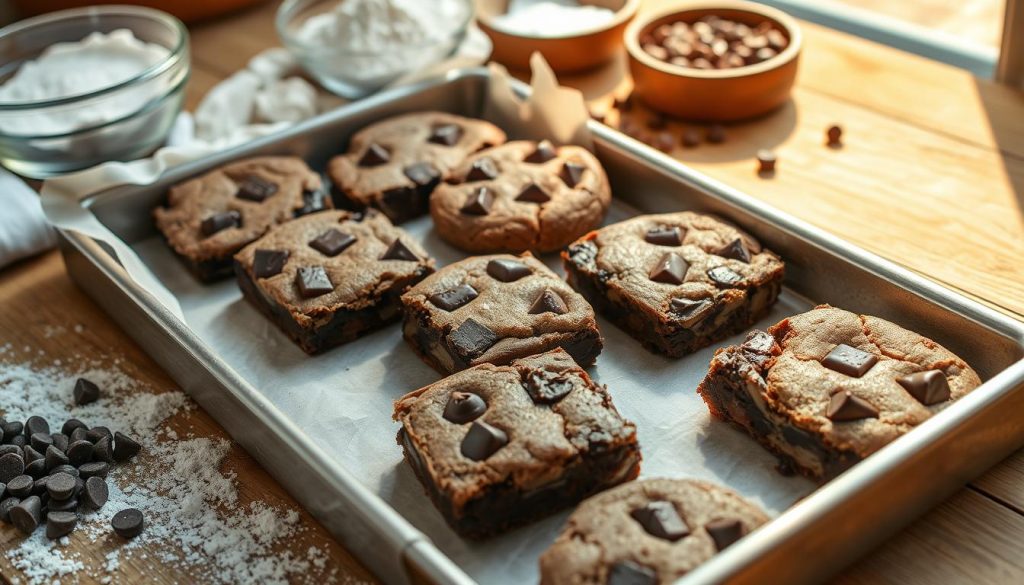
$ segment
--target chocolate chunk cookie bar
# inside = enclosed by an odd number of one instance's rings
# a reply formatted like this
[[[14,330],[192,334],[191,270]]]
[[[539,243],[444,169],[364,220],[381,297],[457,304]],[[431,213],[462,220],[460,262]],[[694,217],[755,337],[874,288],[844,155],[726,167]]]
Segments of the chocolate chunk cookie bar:
[[[760,508],[730,490],[706,482],[691,480],[653,479],[632,482],[601,493],[584,501],[569,518],[560,536],[540,558],[541,585],[605,584],[610,585],[655,585],[672,583],[769,520]]]
[[[405,293],[401,298],[405,314],[404,337],[426,362],[442,373],[447,374],[483,363],[506,364],[513,360],[559,347],[565,349],[576,361],[585,366],[592,364],[602,349],[602,341],[592,308],[585,300],[542,263],[528,253],[520,256],[501,255],[473,257],[444,267]]]
[[[648,349],[675,357],[685,355],[751,326],[777,299],[784,275],[784,264],[777,255],[763,248],[754,238],[720,219],[690,212],[641,216],[592,232],[569,246],[562,254],[569,281],[598,311],[639,340]]]
[[[353,136],[347,153],[333,158],[329,164],[327,173],[332,183],[332,192],[338,207],[360,210],[370,207],[381,210],[396,224],[427,213],[429,195],[441,181],[447,179],[452,168],[460,164],[468,155],[487,147],[504,143],[506,138],[503,131],[486,121],[471,119],[440,112],[423,112],[394,117],[374,124],[360,131]]]
[[[172,188],[168,194],[166,207],[159,207],[154,210],[155,223],[175,253],[183,259],[191,271],[202,281],[211,282],[231,274],[233,255],[246,245],[260,237],[270,228],[299,216],[333,207],[329,197],[323,192],[319,175],[310,170],[301,159],[294,157],[260,157],[238,161],[216,169]]]
[[[980,385],[979,376],[961,359],[933,341],[881,319],[821,305],[811,311],[784,320],[764,331],[753,331],[743,344],[719,350],[711,362],[710,370],[698,390],[715,417],[733,423],[779,457],[783,465],[812,478],[825,479],[833,477],[930,418],[935,413]]]
[[[595,157],[585,149],[575,146],[554,147],[548,142],[515,141],[474,155],[453,171],[448,182],[439,186],[430,199],[430,212],[440,236],[457,247],[471,253],[520,252],[529,250],[543,252],[558,250],[600,224],[610,204],[611,194],[605,172]]]
[[[403,397],[395,403],[394,418],[403,425],[397,436],[407,461],[439,511],[456,532],[469,538],[491,535],[534,520],[574,504],[589,495],[638,476],[641,458],[634,425],[619,415],[606,389],[595,384],[565,351],[558,350],[518,360],[503,366],[484,364],[465,370]]]
[[[399,319],[401,310],[399,298],[404,291],[433,271],[433,262],[419,245],[375,209],[365,212],[329,211],[304,217],[278,227],[235,255],[235,272],[244,296],[305,351],[313,354],[352,340]]]

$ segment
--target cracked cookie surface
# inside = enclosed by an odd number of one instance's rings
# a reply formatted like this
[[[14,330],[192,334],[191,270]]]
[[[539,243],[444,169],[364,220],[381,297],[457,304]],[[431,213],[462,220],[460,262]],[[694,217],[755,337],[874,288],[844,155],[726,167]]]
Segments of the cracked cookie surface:
[[[468,252],[479,253],[535,251],[546,252],[560,249],[584,233],[599,226],[611,202],[610,187],[604,171],[597,159],[587,150],[577,146],[554,147],[548,142],[515,141],[475,154],[453,171],[449,182],[438,187],[430,199],[431,215],[441,238]]]
[[[528,253],[519,256],[505,255],[477,256],[443,267],[401,296],[405,311],[404,333],[407,340],[425,361],[444,374],[482,363],[504,364],[514,360],[561,346],[582,365],[591,365],[601,351],[602,342],[593,310],[585,300],[539,260]]]
[[[964,361],[934,341],[882,319],[823,305],[774,325],[766,332],[753,332],[746,343],[720,350],[712,361],[711,368],[699,390],[714,415],[733,422],[806,475],[817,478],[830,477],[885,446],[982,384],[976,372]]]
[[[505,143],[505,132],[488,122],[441,112],[420,112],[388,118],[362,129],[352,137],[347,153],[329,160],[327,174],[331,181],[336,204],[343,208],[360,210],[371,207],[381,210],[396,224],[427,213],[428,198],[437,185],[450,177],[451,170],[473,153],[485,148]]]
[[[394,418],[403,425],[398,437],[407,460],[439,510],[459,533],[474,535],[490,534],[530,521],[574,503],[592,493],[635,477],[639,470],[640,455],[634,425],[618,413],[607,390],[595,384],[567,353],[559,349],[499,366],[484,364],[458,373],[404,396],[395,403]]]
[[[739,539],[769,520],[761,509],[730,490],[702,481],[678,479],[650,479],[631,482],[596,495],[583,502],[569,518],[561,534],[540,559],[541,583],[547,585],[651,585],[672,583]]]
[[[765,313],[778,297],[784,275],[784,264],[778,256],[762,247],[756,239],[731,224],[715,217],[691,212],[640,216],[602,228],[574,242],[562,255],[570,284],[602,313],[652,350],[676,357],[689,353],[748,327]]]
[[[330,200],[323,192],[320,177],[298,157],[257,157],[234,162],[212,170],[200,176],[176,185],[169,190],[166,206],[157,207],[153,213],[156,225],[176,254],[182,257],[201,280],[210,281],[231,274],[231,258],[241,248],[265,234],[270,228],[302,215],[333,207]]]

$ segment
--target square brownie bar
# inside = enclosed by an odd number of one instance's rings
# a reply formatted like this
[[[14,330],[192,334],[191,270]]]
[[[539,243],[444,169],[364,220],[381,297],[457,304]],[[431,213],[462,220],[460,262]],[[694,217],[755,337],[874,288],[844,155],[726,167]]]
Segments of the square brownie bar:
[[[262,236],[272,227],[310,213],[333,208],[333,204],[323,189],[319,175],[308,168],[301,159],[294,157],[259,157],[237,161],[170,188],[166,207],[157,207],[154,211],[155,223],[170,246],[198,279],[204,282],[212,282],[232,274],[232,257],[242,248]]]
[[[560,347],[564,349],[580,364],[588,366],[594,362],[603,345],[592,307],[540,261],[527,253],[519,256],[501,255],[472,257],[447,266],[425,279],[401,297],[405,312],[404,336],[423,360],[445,375],[482,363],[507,364],[513,360]]]
[[[749,327],[766,312],[777,299],[784,275],[784,264],[775,254],[765,249],[751,236],[715,217],[688,212],[641,216],[594,231],[573,243],[562,255],[569,281],[599,312],[636,338],[648,349],[674,357],[686,355]]]
[[[407,395],[395,402],[394,419],[403,425],[397,436],[406,459],[438,510],[457,533],[470,538],[491,535],[522,525],[577,503],[589,495],[637,477],[641,458],[634,425],[618,413],[606,388],[596,385],[565,351],[558,349],[547,353],[518,360],[504,366],[484,364],[462,371]]]
[[[788,318],[764,331],[752,331],[744,343],[718,350],[698,390],[714,417],[731,422],[780,458],[783,471],[794,470],[814,479],[830,479],[912,429],[980,385],[980,378],[965,362],[935,342],[877,317],[856,314],[824,305],[803,314]]]
[[[357,338],[398,319],[401,313],[400,294],[433,271],[433,261],[416,242],[379,212],[370,210],[366,212],[329,211],[307,216],[277,227],[235,255],[235,272],[244,297],[276,324],[307,353],[313,354]]]

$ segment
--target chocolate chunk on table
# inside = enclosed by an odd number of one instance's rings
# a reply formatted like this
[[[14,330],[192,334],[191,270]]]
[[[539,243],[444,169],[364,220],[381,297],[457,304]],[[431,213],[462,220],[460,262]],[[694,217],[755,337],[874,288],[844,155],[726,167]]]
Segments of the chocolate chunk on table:
[[[403,329],[405,338],[425,361],[439,371],[446,374],[482,363],[504,364],[518,358],[560,347],[565,349],[582,364],[592,364],[603,345],[592,310],[585,300],[542,263],[528,253],[521,256],[476,256],[444,267],[415,286],[402,296],[405,318]]]
[[[403,397],[395,403],[394,418],[403,425],[397,436],[406,460],[438,510],[456,532],[470,538],[496,534],[566,508],[593,493],[636,477],[641,458],[633,424],[619,416],[605,387],[595,384],[564,350],[557,350],[513,361],[507,365],[482,364],[457,373]]]

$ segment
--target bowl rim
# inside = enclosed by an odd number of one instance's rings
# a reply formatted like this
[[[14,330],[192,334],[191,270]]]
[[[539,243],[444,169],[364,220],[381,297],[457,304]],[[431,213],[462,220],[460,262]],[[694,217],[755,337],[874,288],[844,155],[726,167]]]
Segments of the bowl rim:
[[[576,40],[589,36],[609,31],[623,25],[635,17],[643,0],[625,0],[622,7],[615,11],[612,19],[603,24],[593,26],[570,35],[558,36],[521,34],[513,32],[503,28],[494,26],[492,17],[486,17],[477,13],[477,21],[488,31],[514,38],[541,42],[546,41],[555,41]]]
[[[185,25],[177,18],[165,12],[156,9],[139,6],[115,5],[101,5],[57,11],[18,21],[0,29],[0,40],[13,34],[22,33],[32,28],[49,25],[62,20],[86,16],[94,19],[114,15],[128,15],[148,18],[167,25],[177,33],[177,42],[164,59],[148,67],[137,74],[119,83],[89,92],[45,100],[8,102],[0,101],[0,112],[34,110],[83,102],[119,91],[124,88],[156,78],[179,63],[187,51],[189,36]]]
[[[624,43],[630,58],[648,67],[670,75],[699,79],[727,79],[747,77],[780,68],[796,59],[802,49],[803,41],[802,31],[795,19],[787,13],[773,7],[744,0],[707,0],[694,2],[677,3],[656,11],[650,12],[635,20],[628,26],[624,34]],[[709,70],[684,67],[661,61],[646,53],[640,45],[639,39],[641,31],[655,21],[671,16],[715,10],[724,10],[744,12],[763,17],[783,27],[789,38],[789,45],[779,54],[760,63],[727,69],[715,69]]]
[[[303,7],[327,0],[285,0],[279,5],[274,18],[275,30],[283,43],[290,51],[294,47],[310,54],[328,55],[339,54],[355,56],[375,57],[380,55],[381,51],[357,50],[342,50],[328,45],[312,44],[305,41],[290,33],[287,28],[295,15],[294,12]],[[476,15],[474,0],[463,0],[467,9],[464,19],[452,31],[452,38],[459,38],[464,36]],[[402,46],[402,50],[433,47],[436,43],[428,42],[419,44],[407,44]],[[346,0],[335,0],[338,4]]]

